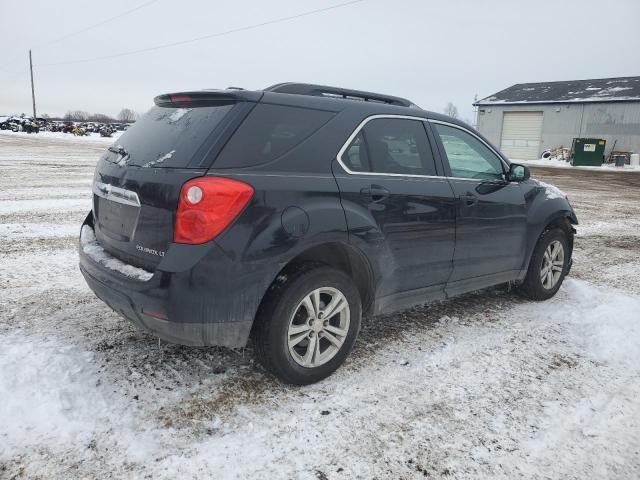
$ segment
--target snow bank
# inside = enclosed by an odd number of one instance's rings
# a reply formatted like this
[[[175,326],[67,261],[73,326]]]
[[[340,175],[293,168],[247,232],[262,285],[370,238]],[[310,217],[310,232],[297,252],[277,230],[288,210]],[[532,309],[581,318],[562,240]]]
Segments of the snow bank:
[[[148,281],[153,277],[153,273],[143,269],[125,263],[111,255],[102,248],[97,241],[93,230],[90,226],[84,225],[81,231],[81,235],[80,239],[83,252],[87,255],[94,261],[106,267],[130,278],[142,281]]]
[[[124,132],[120,131],[115,132],[111,137],[102,137],[97,133],[91,133],[85,136],[76,136],[70,133],[43,131],[36,133],[28,134],[25,132],[13,132],[9,130],[0,130],[0,135],[16,136],[23,137],[29,140],[45,139],[50,140],[61,140],[72,141],[80,143],[97,143],[110,144],[115,140],[121,136]]]

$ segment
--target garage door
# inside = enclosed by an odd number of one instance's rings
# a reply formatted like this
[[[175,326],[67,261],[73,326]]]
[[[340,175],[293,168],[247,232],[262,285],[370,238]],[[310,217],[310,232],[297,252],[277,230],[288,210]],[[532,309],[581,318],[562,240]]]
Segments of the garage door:
[[[501,145],[501,150],[508,158],[516,160],[520,159],[525,160],[533,160],[539,158],[540,151],[542,130],[543,112],[505,112],[503,118],[503,123]]]

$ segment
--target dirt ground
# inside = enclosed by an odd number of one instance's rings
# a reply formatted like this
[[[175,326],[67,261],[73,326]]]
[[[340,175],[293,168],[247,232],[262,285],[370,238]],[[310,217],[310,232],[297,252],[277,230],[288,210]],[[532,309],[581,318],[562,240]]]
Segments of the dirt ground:
[[[191,348],[165,344],[129,325],[93,296],[77,269],[76,245],[79,226],[90,207],[90,188],[95,162],[110,140],[49,138],[1,134],[0,145],[0,478],[306,478],[335,479],[460,478],[621,479],[640,478],[640,331],[637,313],[640,299],[640,174],[533,167],[531,175],[566,191],[580,219],[571,277],[552,301],[532,304],[503,287],[366,321],[351,358],[332,378],[310,387],[293,388],[282,385],[254,365],[251,349]]]
[[[610,287],[640,294],[640,283],[637,278],[637,274],[640,270],[640,172],[596,172],[588,170],[532,167],[532,177],[553,184],[568,194],[580,222],[575,248],[572,276],[587,280],[604,288]]]

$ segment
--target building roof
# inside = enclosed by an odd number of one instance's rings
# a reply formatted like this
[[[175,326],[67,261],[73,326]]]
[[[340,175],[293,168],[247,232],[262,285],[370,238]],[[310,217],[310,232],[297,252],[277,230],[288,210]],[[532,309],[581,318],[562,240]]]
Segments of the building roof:
[[[477,101],[474,105],[518,104],[541,103],[572,103],[626,101],[640,101],[640,77],[619,77],[612,78],[532,83],[517,84]]]

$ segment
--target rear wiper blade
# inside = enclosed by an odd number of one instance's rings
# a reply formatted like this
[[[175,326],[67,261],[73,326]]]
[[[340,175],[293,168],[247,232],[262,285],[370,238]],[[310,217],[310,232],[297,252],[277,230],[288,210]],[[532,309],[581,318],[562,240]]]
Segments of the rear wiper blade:
[[[124,156],[128,156],[128,152],[120,145],[116,145],[118,146],[110,146],[108,147],[108,151],[118,154],[124,157]]]

